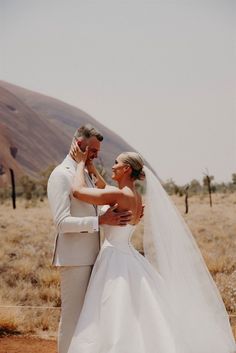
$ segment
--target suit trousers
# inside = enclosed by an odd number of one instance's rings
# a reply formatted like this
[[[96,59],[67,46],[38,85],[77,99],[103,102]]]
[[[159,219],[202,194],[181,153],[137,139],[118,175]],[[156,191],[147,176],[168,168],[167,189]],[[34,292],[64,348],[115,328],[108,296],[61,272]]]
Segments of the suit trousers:
[[[61,315],[58,333],[58,353],[67,353],[69,348],[70,343],[82,308],[87,288],[92,270],[93,266],[74,266],[72,267],[59,267],[60,271],[61,283]]]

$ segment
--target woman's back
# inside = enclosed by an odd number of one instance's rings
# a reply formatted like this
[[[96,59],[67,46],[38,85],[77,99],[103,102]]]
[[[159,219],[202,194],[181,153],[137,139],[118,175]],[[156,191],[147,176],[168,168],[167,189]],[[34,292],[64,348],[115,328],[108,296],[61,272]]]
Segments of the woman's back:
[[[119,198],[118,206],[117,211],[128,211],[128,210],[132,212],[132,216],[131,220],[129,224],[134,225],[138,224],[140,220],[141,216],[143,212],[142,199],[141,195],[137,192],[137,190],[129,188],[130,187],[125,186],[122,190],[121,188],[121,194]]]

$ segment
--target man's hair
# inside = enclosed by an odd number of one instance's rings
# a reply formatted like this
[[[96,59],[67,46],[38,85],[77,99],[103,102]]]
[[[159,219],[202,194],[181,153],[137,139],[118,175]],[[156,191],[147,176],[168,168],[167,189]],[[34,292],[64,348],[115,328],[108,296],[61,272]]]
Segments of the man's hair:
[[[89,138],[93,136],[95,136],[99,142],[103,141],[103,137],[102,134],[91,125],[89,124],[85,124],[87,125],[82,126],[76,130],[75,135],[74,133],[74,138],[77,139],[80,137]]]

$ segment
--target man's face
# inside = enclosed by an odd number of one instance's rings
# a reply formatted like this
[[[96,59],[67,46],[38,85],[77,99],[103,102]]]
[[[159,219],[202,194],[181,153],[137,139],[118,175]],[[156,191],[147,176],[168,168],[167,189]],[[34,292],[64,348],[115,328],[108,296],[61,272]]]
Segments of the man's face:
[[[86,139],[87,138],[79,138],[78,140],[80,144],[80,148],[82,151],[86,151],[85,150],[88,145],[88,156],[87,161],[91,161],[98,156],[98,152],[100,151],[100,141],[94,136],[91,137]]]

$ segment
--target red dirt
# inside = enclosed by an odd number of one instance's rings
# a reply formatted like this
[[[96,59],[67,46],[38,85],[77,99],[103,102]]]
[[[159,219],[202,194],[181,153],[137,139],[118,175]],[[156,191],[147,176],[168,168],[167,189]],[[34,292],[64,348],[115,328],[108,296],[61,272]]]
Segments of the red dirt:
[[[39,339],[38,338],[16,337],[3,337],[5,338],[0,338],[0,353],[56,353],[57,351],[57,345],[56,341]]]

